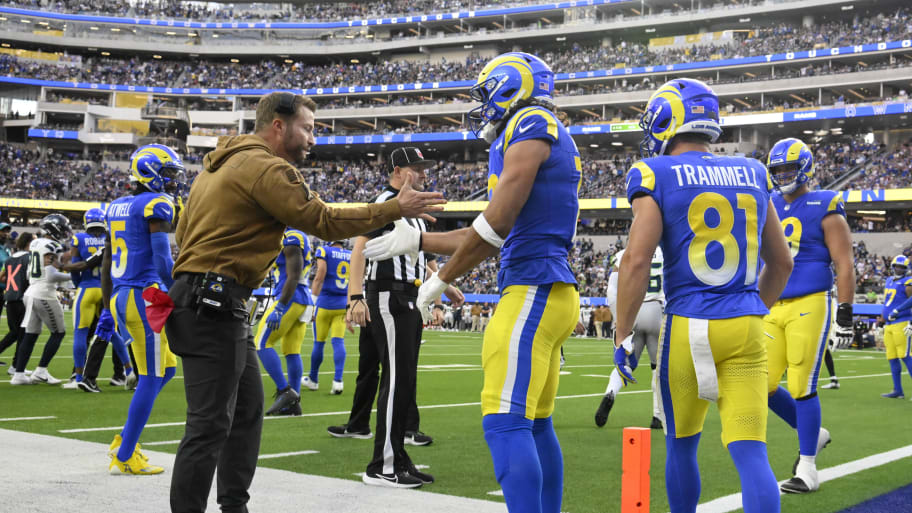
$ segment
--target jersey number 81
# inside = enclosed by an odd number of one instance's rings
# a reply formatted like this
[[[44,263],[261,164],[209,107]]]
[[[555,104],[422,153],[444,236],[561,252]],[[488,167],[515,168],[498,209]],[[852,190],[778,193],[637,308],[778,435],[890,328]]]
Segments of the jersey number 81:
[[[735,277],[742,257],[737,239],[733,232],[735,221],[733,204],[723,195],[712,192],[704,192],[694,198],[688,210],[688,223],[694,235],[688,249],[688,260],[691,271],[702,282],[711,286],[721,286],[727,284]],[[738,193],[736,208],[745,212],[744,238],[746,242],[746,268],[744,285],[751,285],[756,281],[759,249],[757,201],[754,196],[744,193]],[[707,260],[707,252],[713,242],[722,247],[722,265],[714,269]],[[706,222],[706,214],[711,209],[717,213],[720,222],[715,226],[709,226]]]

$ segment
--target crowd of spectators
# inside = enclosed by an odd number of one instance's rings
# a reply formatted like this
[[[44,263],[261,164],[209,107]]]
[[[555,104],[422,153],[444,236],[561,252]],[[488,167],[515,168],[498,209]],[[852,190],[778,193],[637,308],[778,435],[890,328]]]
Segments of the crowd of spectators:
[[[4,143],[0,143],[0,196],[20,198],[43,199],[78,199],[82,191],[76,186],[91,169],[91,164],[75,160],[73,155],[50,155],[43,159],[37,151],[22,148]]]
[[[870,165],[864,166],[859,175],[849,181],[843,186],[843,190],[860,189],[878,189],[909,188],[912,183],[912,141],[908,141],[889,152],[885,152],[876,156],[871,160]]]
[[[372,62],[317,64],[266,59],[251,63],[228,63],[208,60],[180,61],[98,58],[85,58],[82,67],[59,66],[22,60],[9,56],[0,56],[0,73],[15,76],[58,80],[147,86],[261,88],[305,88],[347,86],[363,84],[390,84],[474,79],[488,59],[472,54],[461,60],[442,60],[438,62],[403,60],[384,60]],[[639,66],[694,62],[722,58],[732,58],[821,47],[851,45],[912,37],[911,9],[902,9],[895,13],[875,15],[852,23],[832,22],[806,27],[786,24],[737,33],[734,39],[712,44],[681,47],[667,46],[651,47],[644,43],[625,41],[612,45],[574,43],[564,50],[546,52],[541,55],[558,72],[573,72],[613,68],[618,65]],[[872,68],[860,64],[818,63],[795,68],[780,67],[776,77],[809,75]],[[584,94],[606,90],[638,90],[654,86],[648,79],[625,79],[575,88],[561,94]],[[770,78],[736,73],[721,81],[744,81]],[[882,61],[882,66],[901,66],[905,63]],[[538,53],[534,43],[524,49]],[[715,73],[702,78],[713,82]]]

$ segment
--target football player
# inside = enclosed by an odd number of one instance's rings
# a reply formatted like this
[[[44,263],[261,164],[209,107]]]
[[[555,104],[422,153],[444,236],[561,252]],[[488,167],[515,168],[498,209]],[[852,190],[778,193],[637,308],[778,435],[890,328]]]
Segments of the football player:
[[[32,241],[30,245],[29,285],[23,296],[26,310],[22,325],[25,331],[15,359],[16,371],[11,381],[11,385],[25,385],[39,383],[46,383],[52,385],[60,384],[61,380],[54,378],[47,370],[47,366],[57,351],[65,334],[65,327],[62,306],[57,296],[57,286],[71,280],[70,274],[60,271],[63,266],[60,259],[65,250],[64,244],[71,232],[69,221],[63,215],[54,213],[44,217],[38,224],[44,235]],[[48,327],[50,334],[38,365],[30,375],[25,375],[25,369],[41,330],[42,324]]]
[[[657,366],[658,341],[661,329],[665,297],[662,286],[663,266],[663,257],[661,248],[657,247],[650,266],[650,276],[649,285],[641,307],[637,315],[634,327],[634,352],[631,361],[634,371],[645,347],[648,351],[653,376]],[[608,386],[595,415],[595,422],[598,427],[604,426],[618,394],[625,382],[617,368],[611,372]],[[623,254],[623,250],[615,255],[611,266],[608,284],[607,300],[613,318],[617,319],[617,291],[618,275],[617,270]],[[654,429],[663,429],[661,421],[654,414],[650,427]]]
[[[819,489],[815,455],[830,441],[829,431],[821,427],[821,408],[817,390],[818,380],[834,316],[832,290],[834,278],[831,264],[835,265],[838,305],[835,315],[836,326],[834,333],[837,348],[846,348],[853,338],[852,302],[855,289],[854,265],[850,230],[846,221],[843,200],[837,192],[822,190],[811,191],[808,184],[814,172],[813,154],[804,142],[789,137],[777,142],[770,151],[767,164],[776,193],[771,196],[794,261],[794,269],[782,294],[764,321],[769,361],[768,387],[770,408],[798,432],[799,458],[793,469],[794,476],[780,487],[784,493],[808,493]],[[778,385],[787,369],[787,389]]]
[[[301,347],[313,314],[314,307],[307,277],[312,261],[312,252],[308,236],[299,230],[287,229],[283,237],[283,248],[275,263],[278,273],[276,289],[279,293],[277,299],[267,309],[259,323],[256,340],[260,361],[277,386],[276,399],[272,406],[266,411],[266,415],[301,415],[300,394],[303,371]],[[281,361],[274,347],[279,340],[286,359],[288,378],[283,374]],[[307,387],[315,391],[316,383]]]
[[[891,265],[893,276],[887,278],[884,290],[885,294],[884,306],[882,313],[885,323],[884,332],[884,343],[894,385],[893,391],[881,395],[886,398],[905,398],[901,382],[901,361],[905,363],[908,371],[912,377],[912,356],[909,351],[912,347],[912,310],[912,277],[908,276],[909,259],[904,255],[898,255],[892,260]]]
[[[745,513],[775,513],[780,511],[779,489],[768,461],[765,439],[767,415],[766,395],[767,359],[762,317],[784,288],[793,265],[770,196],[771,187],[764,164],[750,158],[713,155],[709,145],[720,137],[718,98],[708,86],[696,79],[676,79],[662,85],[650,98],[639,124],[645,135],[640,147],[643,158],[627,172],[627,195],[634,213],[627,246],[619,267],[615,363],[624,380],[632,381],[634,323],[649,285],[651,261],[656,247],[660,242],[664,253],[664,289],[667,301],[654,386],[657,409],[666,431],[666,488],[672,513],[696,511],[701,485],[696,453],[709,403],[717,402],[722,428],[722,441],[731,455],[740,478]],[[760,272],[760,258],[767,264]]]
[[[323,359],[325,342],[329,336],[332,346],[335,372],[331,392],[333,394],[341,394],[343,390],[343,376],[346,354],[344,343],[347,294],[351,256],[351,251],[344,248],[342,241],[335,241],[330,244],[318,248],[316,252],[316,268],[312,286],[313,295],[317,296],[314,332],[314,344],[311,356],[311,367],[307,380],[316,386],[318,382],[318,372]]]
[[[421,233],[400,223],[394,231],[369,242],[371,258],[378,258],[373,249],[392,243],[382,258],[420,250],[453,256],[419,288],[418,307],[427,320],[430,306],[447,288],[449,284],[487,258],[500,254],[502,263],[497,279],[502,298],[484,334],[482,357],[485,378],[482,393],[483,430],[493,459],[494,470],[510,511],[559,513],[562,500],[563,460],[551,418],[558,386],[561,346],[575,328],[580,314],[576,279],[568,261],[579,210],[578,191],[582,169],[579,152],[569,132],[558,119],[553,99],[554,73],[538,56],[513,51],[494,58],[483,68],[469,94],[483,104],[468,113],[476,135],[491,144],[488,180],[488,205],[470,227],[445,233]]]
[[[137,363],[138,383],[130,404],[125,425],[109,447],[110,464],[109,471],[113,474],[144,475],[157,474],[165,471],[162,467],[151,465],[137,443],[160,391],[175,374],[177,357],[170,350],[165,331],[156,332],[149,323],[144,295],[166,290],[173,282],[172,275],[173,261],[168,233],[172,230],[176,217],[172,194],[179,192],[184,173],[182,161],[175,151],[165,145],[151,144],[139,148],[131,156],[131,173],[132,193],[111,202],[106,211],[107,234],[103,256],[101,285],[105,308],[101,313],[96,331],[102,339],[115,326],[119,334],[131,348]]]
[[[71,389],[79,388],[87,392],[100,392],[94,380],[83,381],[83,372],[86,364],[89,335],[89,330],[96,321],[103,308],[103,303],[100,282],[102,255],[106,233],[105,212],[99,208],[92,208],[85,213],[83,218],[85,231],[72,235],[71,247],[64,259],[69,261],[64,270],[70,271],[73,283],[77,286],[77,292],[73,307],[74,335],[73,354],[75,373],[74,379],[62,387]],[[118,337],[119,344],[114,344],[115,350],[128,376],[133,374],[126,348]]]

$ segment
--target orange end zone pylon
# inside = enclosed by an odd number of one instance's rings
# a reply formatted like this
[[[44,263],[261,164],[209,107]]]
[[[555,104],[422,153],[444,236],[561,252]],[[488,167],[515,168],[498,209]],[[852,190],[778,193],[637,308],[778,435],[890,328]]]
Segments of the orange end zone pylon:
[[[651,460],[651,430],[647,428],[631,427],[623,429],[622,476],[622,486],[621,513],[648,513],[650,508],[650,483],[649,472]]]

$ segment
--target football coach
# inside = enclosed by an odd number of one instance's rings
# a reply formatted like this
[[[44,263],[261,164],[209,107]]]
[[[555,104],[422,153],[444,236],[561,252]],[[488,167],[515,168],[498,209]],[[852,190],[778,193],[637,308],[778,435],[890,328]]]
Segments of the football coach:
[[[278,91],[260,98],[256,109],[255,134],[220,138],[215,149],[204,157],[203,170],[192,185],[185,211],[181,214],[175,236],[180,250],[174,269],[175,282],[168,294],[175,304],[165,326],[171,350],[182,358],[187,408],[185,433],[177,451],[170,490],[171,510],[175,513],[202,513],[217,469],[217,500],[223,513],[247,512],[248,492],[257,464],[263,416],[263,390],[255,348],[249,335],[247,301],[253,289],[261,284],[280,249],[283,231],[289,226],[325,240],[340,240],[369,232],[403,217],[429,217],[427,213],[442,210],[442,194],[415,191],[411,186],[403,187],[396,199],[363,207],[331,208],[307,187],[294,164],[302,161],[316,141],[313,137],[315,102],[304,96]]]

